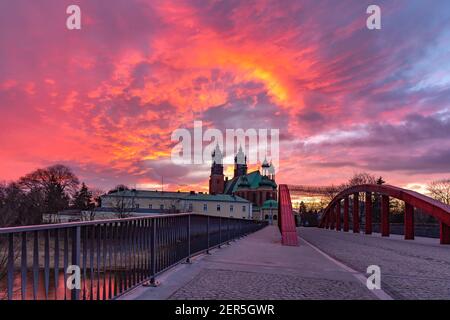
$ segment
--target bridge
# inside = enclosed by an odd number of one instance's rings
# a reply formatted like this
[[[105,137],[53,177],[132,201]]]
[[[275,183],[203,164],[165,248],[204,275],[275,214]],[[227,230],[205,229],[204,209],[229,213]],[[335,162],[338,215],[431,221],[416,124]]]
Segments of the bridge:
[[[316,196],[327,196],[335,194],[339,192],[340,188],[337,186],[321,186],[301,185],[289,185],[287,186],[289,190],[291,195],[293,194],[297,194],[303,196],[311,197]]]
[[[291,202],[289,185],[279,185],[279,215],[278,226],[268,226],[266,222],[191,214],[176,214],[135,218],[7,228],[0,229],[0,245],[5,258],[0,261],[0,297],[12,300],[69,299],[78,300],[137,299],[387,299],[450,299],[450,207],[418,193],[388,185],[358,185],[339,192],[329,204],[321,217],[318,228],[296,227]],[[439,224],[440,240],[415,236],[415,214],[417,210],[434,218]],[[392,197],[404,203],[403,235],[391,234],[389,201]],[[368,270],[375,267],[380,271],[381,287],[367,286]],[[381,224],[379,233],[374,230],[373,204],[378,201],[381,205]]]

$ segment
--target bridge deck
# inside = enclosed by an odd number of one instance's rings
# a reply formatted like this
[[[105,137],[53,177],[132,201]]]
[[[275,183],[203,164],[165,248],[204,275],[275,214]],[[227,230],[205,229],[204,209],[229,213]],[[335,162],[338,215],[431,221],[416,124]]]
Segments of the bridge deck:
[[[395,299],[450,299],[450,247],[440,245],[438,239],[416,237],[415,240],[403,240],[403,236],[392,235],[388,238],[383,238],[378,234],[369,235],[339,232],[328,230],[312,228],[300,228],[299,233],[301,237],[320,249],[359,272],[364,273],[368,265],[378,265],[381,269],[381,279],[382,289]]]
[[[211,255],[204,255],[194,258],[192,264],[179,265],[158,278],[161,282],[161,286],[154,288],[139,287],[121,298],[142,300],[155,299],[378,299],[374,294],[365,287],[363,283],[355,277],[355,273],[341,266],[302,241],[299,247],[282,246],[280,242],[280,236],[278,228],[270,226],[220,249],[214,250]]]

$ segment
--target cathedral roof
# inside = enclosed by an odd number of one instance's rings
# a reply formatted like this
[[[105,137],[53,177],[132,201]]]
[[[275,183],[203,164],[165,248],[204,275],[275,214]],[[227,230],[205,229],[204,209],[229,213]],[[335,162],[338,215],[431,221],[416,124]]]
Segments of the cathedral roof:
[[[264,186],[270,186],[277,189],[277,184],[273,181],[267,178],[262,176],[259,170],[250,173],[246,175],[240,176],[227,181],[225,187],[224,194],[231,194],[237,191],[241,188],[249,189],[257,189]]]
[[[276,188],[276,183],[270,179],[266,176],[262,176],[260,182],[259,180],[259,185],[262,186],[271,186]]]

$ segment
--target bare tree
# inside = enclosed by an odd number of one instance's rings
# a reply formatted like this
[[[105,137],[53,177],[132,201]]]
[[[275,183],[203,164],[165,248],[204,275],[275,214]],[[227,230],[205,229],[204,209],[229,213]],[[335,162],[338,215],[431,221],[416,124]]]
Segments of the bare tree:
[[[19,179],[18,184],[25,192],[30,193],[41,192],[44,196],[44,212],[51,214],[57,213],[61,210],[68,208],[70,198],[74,195],[78,188],[79,181],[75,174],[68,167],[61,165],[55,165],[45,168],[36,170]]]
[[[450,205],[450,179],[440,179],[442,180],[437,180],[432,182],[428,184],[427,189],[431,197],[448,205]]]
[[[133,196],[128,196],[124,194],[117,194],[119,195],[115,195],[115,197],[113,201],[113,210],[120,219],[129,217],[133,211],[135,207],[135,197]]]
[[[360,172],[362,173],[355,173],[349,180],[346,184],[346,187],[348,187],[365,184],[377,184],[377,181],[380,182],[375,176],[369,173],[365,172]]]

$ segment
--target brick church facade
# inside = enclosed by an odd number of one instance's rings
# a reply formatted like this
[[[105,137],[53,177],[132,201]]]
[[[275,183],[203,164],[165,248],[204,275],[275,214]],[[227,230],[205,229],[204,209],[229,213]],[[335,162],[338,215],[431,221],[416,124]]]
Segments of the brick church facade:
[[[240,147],[234,159],[234,174],[232,180],[224,176],[223,157],[220,149],[217,145],[212,154],[212,158],[211,173],[209,183],[209,194],[226,194],[239,196],[253,203],[253,211],[259,211],[267,206],[268,204],[273,205],[277,199],[277,185],[275,181],[275,170],[272,163],[268,163],[266,158],[262,164],[261,169],[247,173],[247,158]]]

